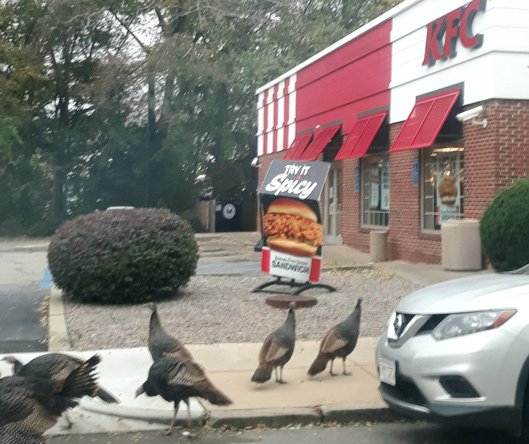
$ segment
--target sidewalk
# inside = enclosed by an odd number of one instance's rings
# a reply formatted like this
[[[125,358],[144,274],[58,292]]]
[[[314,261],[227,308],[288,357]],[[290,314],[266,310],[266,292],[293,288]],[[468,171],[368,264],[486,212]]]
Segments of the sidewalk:
[[[306,373],[319,348],[319,342],[297,342],[294,354],[290,362],[285,366],[283,374],[286,384],[277,384],[273,379],[262,385],[251,384],[250,379],[257,364],[257,358],[261,344],[246,343],[237,344],[187,345],[195,358],[207,370],[208,378],[234,401],[229,407],[219,407],[193,400],[191,410],[195,424],[216,427],[226,426],[240,428],[260,426],[280,427],[292,424],[304,424],[336,421],[343,423],[360,420],[381,418],[390,416],[379,396],[373,353],[375,338],[361,338],[356,349],[348,359],[347,366],[352,375],[331,377],[327,371],[314,377],[308,377]],[[97,400],[83,399],[79,408],[69,414],[74,424],[71,429],[65,431],[61,420],[48,435],[122,432],[160,430],[167,428],[172,416],[173,406],[159,397],[149,398],[144,395],[134,399],[134,393],[146,378],[151,361],[149,353],[146,347],[122,350],[97,350],[103,359],[99,367],[100,384],[121,400],[120,405],[107,405]],[[187,415],[186,407],[182,403],[177,417],[179,425],[184,425]],[[38,354],[14,354],[24,363]],[[95,352],[71,352],[74,355],[85,359]],[[10,373],[5,363],[0,363],[0,373],[5,374]],[[341,363],[336,361],[335,371],[341,371]]]
[[[288,384],[279,385],[272,380],[262,385],[251,384],[250,379],[257,364],[257,358],[261,343],[226,344],[188,344],[189,349],[206,370],[211,380],[234,401],[232,406],[218,408],[206,403],[192,402],[192,413],[195,423],[213,426],[253,427],[261,424],[271,427],[336,421],[344,423],[363,420],[380,420],[393,418],[379,396],[374,352],[377,338],[363,337],[347,360],[347,366],[352,375],[331,377],[327,371],[315,377],[308,377],[306,372],[318,350],[319,342],[297,342],[293,357],[284,370],[284,378]],[[49,434],[140,431],[166,428],[172,414],[172,405],[159,398],[132,398],[136,388],[145,380],[151,361],[147,348],[129,349],[70,353],[83,357],[98,352],[104,357],[100,369],[101,384],[123,401],[119,406],[109,406],[95,400],[84,400],[71,416],[75,424],[71,430],[63,431],[58,424]],[[371,264],[369,254],[344,246],[325,246],[323,258],[323,271],[372,267],[401,276],[422,286],[475,273],[446,272],[440,265],[412,264],[400,261]],[[201,264],[211,268],[222,262],[233,262],[235,271],[244,262],[248,267],[259,267],[260,253],[254,251],[253,247],[259,239],[259,233],[215,233],[197,235],[201,251]],[[60,291],[52,290],[50,297],[49,324],[49,351],[69,351],[69,346]],[[182,404],[178,417],[182,425],[186,416],[186,407]],[[35,354],[16,354],[24,363]],[[0,363],[0,374],[10,373]],[[335,371],[341,370],[341,363],[337,360]]]
[[[462,271],[445,271],[440,264],[427,264],[419,263],[415,264],[403,261],[392,261],[373,263],[369,254],[345,245],[324,245],[322,271],[329,271],[339,269],[376,268],[396,274],[405,279],[422,286],[430,285],[451,279],[463,277],[480,273],[488,273],[488,270],[466,272]],[[233,233],[205,233],[197,234],[197,238],[205,243],[225,242],[247,248],[256,244],[260,238],[260,233],[253,232]],[[255,252],[236,257],[232,260],[241,261],[251,260],[259,262],[261,257],[260,252]]]

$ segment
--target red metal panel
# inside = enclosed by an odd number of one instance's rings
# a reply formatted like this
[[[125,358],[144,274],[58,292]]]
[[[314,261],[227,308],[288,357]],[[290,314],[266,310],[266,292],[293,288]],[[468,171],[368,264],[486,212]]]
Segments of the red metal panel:
[[[348,42],[327,55],[315,61],[304,74],[303,79],[309,82],[315,81],[342,67],[346,63],[353,63],[369,54],[375,53],[385,44],[390,42],[390,35],[392,23],[391,18],[373,28],[365,33]]]
[[[417,101],[408,118],[404,124],[390,150],[392,152],[429,147],[433,145],[452,108],[460,95],[461,91],[457,89],[421,99]]]
[[[352,129],[335,158],[335,160],[340,160],[350,158],[360,158],[365,155],[386,117],[389,111],[382,111],[358,119]]]
[[[324,128],[317,134],[312,142],[301,155],[300,160],[309,161],[315,161],[323,151],[341,127],[341,123]]]
[[[320,123],[341,120],[343,125],[342,132],[349,135],[358,114],[366,110],[388,106],[390,102],[391,63],[392,57],[390,37],[392,21],[388,20],[304,68],[297,73],[296,126],[298,132],[313,128]]]
[[[297,160],[301,158],[301,155],[311,141],[313,134],[312,132],[308,132],[297,136],[293,141],[289,149],[285,151],[284,159],[289,160]]]

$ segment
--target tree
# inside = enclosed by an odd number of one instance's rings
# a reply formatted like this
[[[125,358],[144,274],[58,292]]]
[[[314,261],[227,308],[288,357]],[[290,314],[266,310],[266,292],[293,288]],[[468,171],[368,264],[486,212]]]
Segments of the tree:
[[[25,230],[35,227],[41,231],[49,231],[66,218],[111,205],[163,206],[179,213],[188,212],[205,186],[219,197],[231,197],[237,194],[253,200],[255,189],[255,178],[248,165],[256,150],[256,88],[284,72],[345,35],[397,1],[390,0],[211,0],[207,2],[184,0],[98,0],[6,1],[0,4],[0,168],[7,168],[0,179],[7,196],[0,208],[0,224]],[[196,179],[206,176],[204,183]]]

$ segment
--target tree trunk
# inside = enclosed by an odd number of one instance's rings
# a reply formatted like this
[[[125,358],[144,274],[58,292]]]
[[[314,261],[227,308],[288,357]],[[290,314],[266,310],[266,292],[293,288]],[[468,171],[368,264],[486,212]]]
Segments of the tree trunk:
[[[152,175],[151,173],[153,166],[153,157],[156,150],[155,148],[157,127],[155,111],[155,102],[156,104],[155,96],[156,92],[155,87],[155,79],[154,74],[150,68],[147,75],[148,89],[148,95],[147,99],[148,105],[148,116],[147,139],[147,144],[146,148],[147,152],[147,165],[145,173],[145,188],[144,193],[146,206],[151,206],[151,191],[152,187],[151,180]]]
[[[52,192],[51,207],[51,216],[59,220],[63,219],[65,215],[65,191],[66,175],[64,169],[61,167],[57,167],[54,172]]]

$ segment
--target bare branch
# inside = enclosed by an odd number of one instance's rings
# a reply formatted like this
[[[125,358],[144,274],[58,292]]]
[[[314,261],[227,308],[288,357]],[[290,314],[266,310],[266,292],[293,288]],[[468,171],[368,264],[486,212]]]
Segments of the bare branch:
[[[109,11],[114,17],[127,31],[140,46],[144,51],[144,52],[149,54],[150,50],[132,30],[129,24],[124,21],[119,17],[117,13],[112,10],[112,8],[109,8]]]
[[[166,29],[166,23],[162,13],[159,7],[154,7],[154,10],[157,16],[159,21],[160,27],[163,33],[165,33]]]

